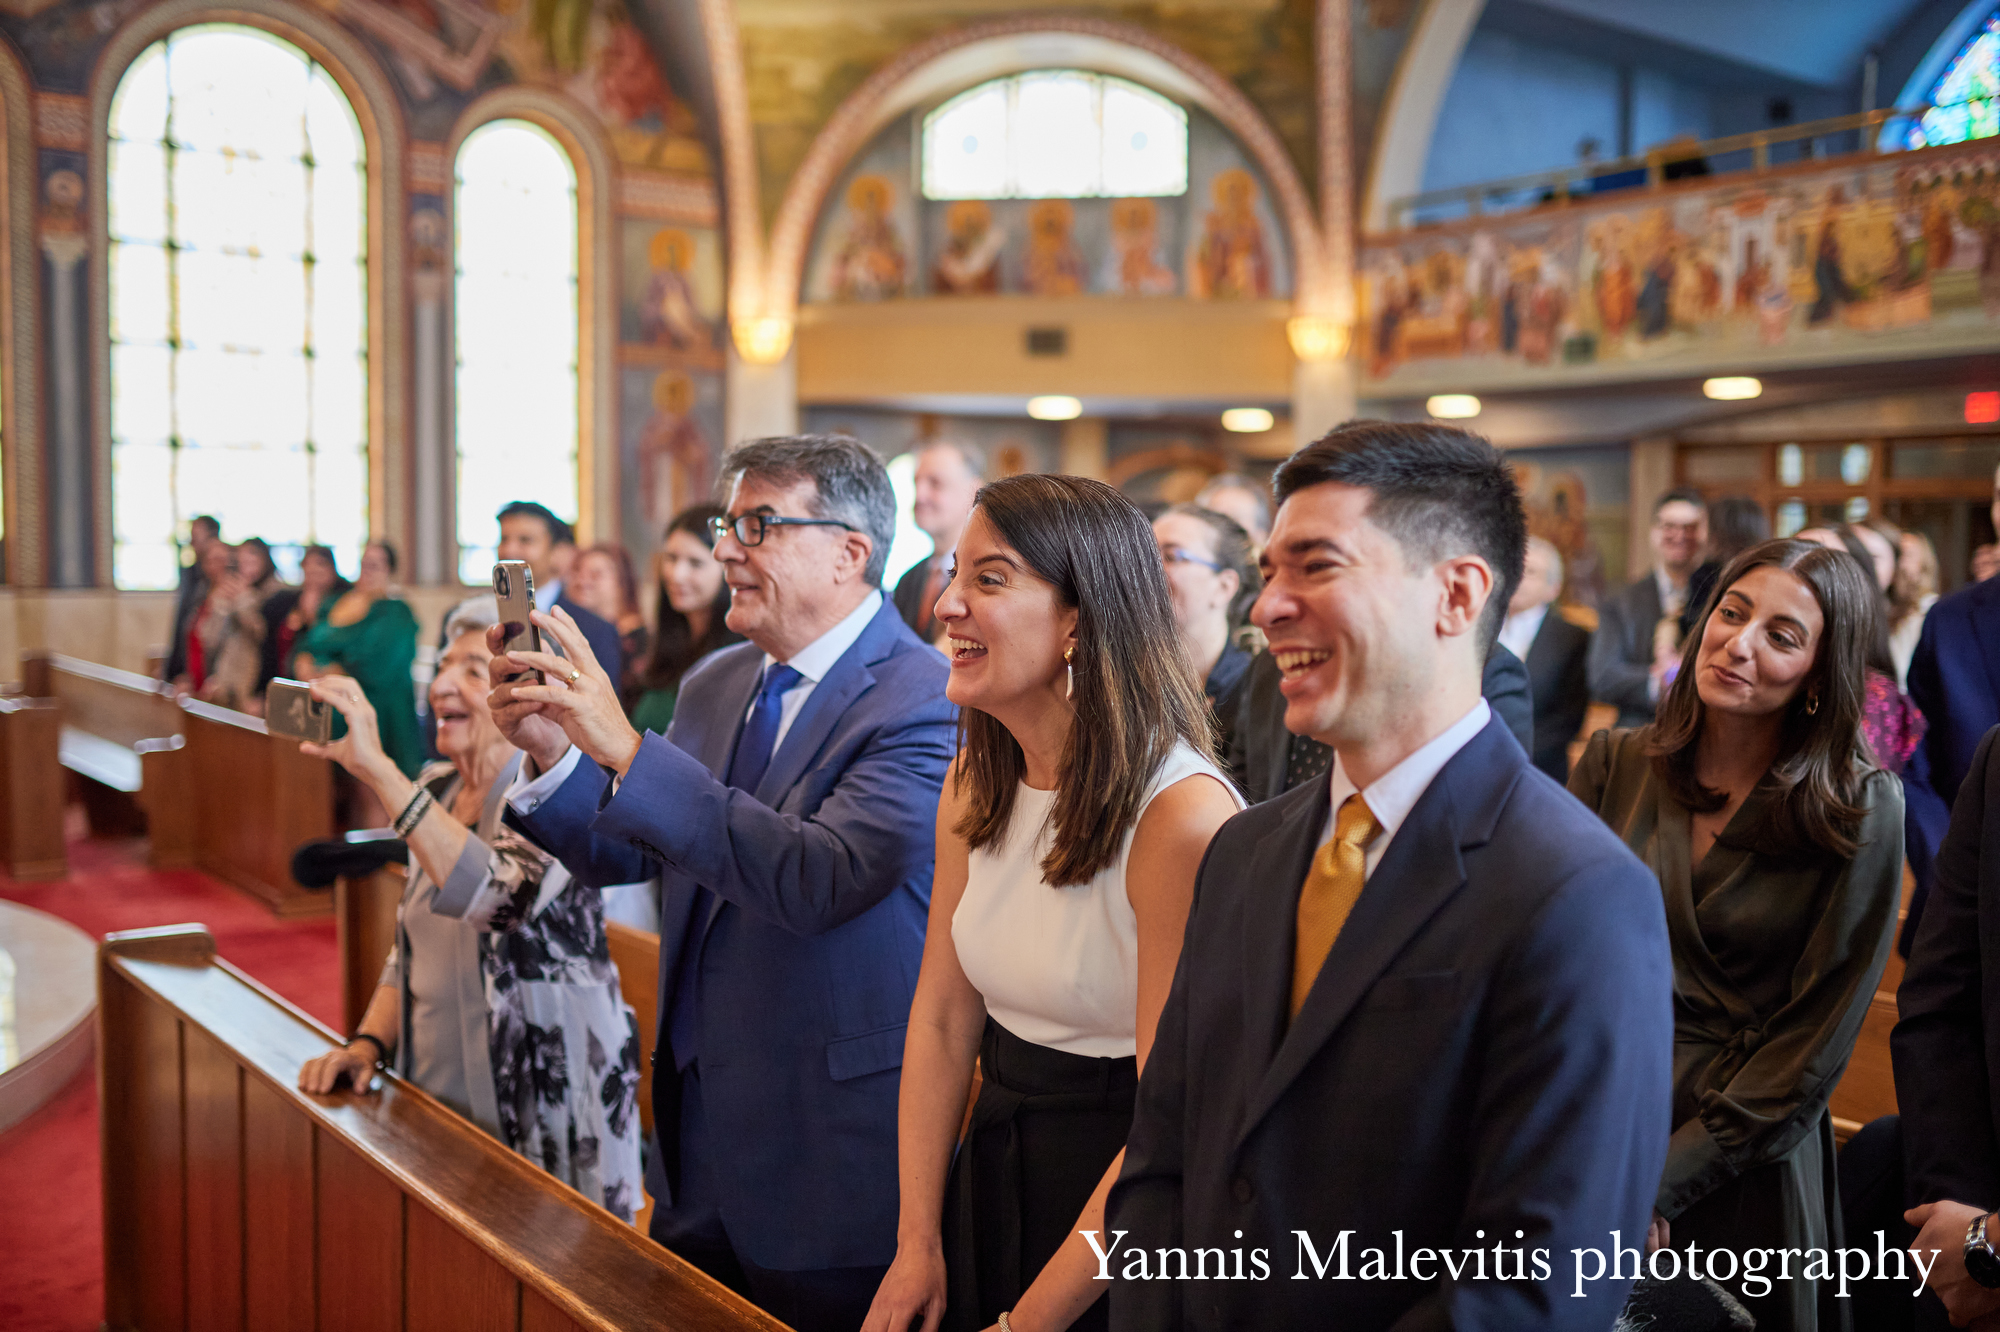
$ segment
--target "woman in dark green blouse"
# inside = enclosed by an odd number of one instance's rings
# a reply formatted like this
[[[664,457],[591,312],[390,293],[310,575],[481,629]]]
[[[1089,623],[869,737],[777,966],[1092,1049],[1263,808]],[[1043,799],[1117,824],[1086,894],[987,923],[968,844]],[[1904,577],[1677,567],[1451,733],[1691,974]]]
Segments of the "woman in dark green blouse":
[[[635,693],[627,701],[627,712],[635,728],[664,735],[672,718],[681,676],[699,659],[720,648],[742,640],[725,625],[730,596],[721,565],[713,555],[714,536],[708,521],[725,513],[719,505],[703,504],[684,509],[669,525],[653,568],[657,594],[655,627],[650,654],[636,669]]]
[[[1730,563],[1650,727],[1595,734],[1570,779],[1570,790],[1600,815],[1659,876],[1675,965],[1674,1125],[1650,1240],[1679,1249],[1832,1248],[1841,1243],[1829,1095],[1844,1070],[1887,961],[1896,918],[1903,858],[1903,805],[1899,781],[1876,765],[1861,738],[1866,640],[1875,592],[1851,556],[1810,543],[1780,539],[1751,548]],[[1764,1330],[1845,1329],[1848,1301],[1836,1298],[1836,1283],[1807,1279],[1802,1258],[1759,1299],[1728,1281]]]
[[[364,548],[358,580],[299,641],[294,665],[301,678],[337,673],[353,677],[376,712],[382,749],[408,777],[414,778],[423,763],[423,743],[416,713],[412,668],[416,649],[417,622],[407,603],[393,594],[392,579],[397,563],[395,550],[386,542],[374,542]]]

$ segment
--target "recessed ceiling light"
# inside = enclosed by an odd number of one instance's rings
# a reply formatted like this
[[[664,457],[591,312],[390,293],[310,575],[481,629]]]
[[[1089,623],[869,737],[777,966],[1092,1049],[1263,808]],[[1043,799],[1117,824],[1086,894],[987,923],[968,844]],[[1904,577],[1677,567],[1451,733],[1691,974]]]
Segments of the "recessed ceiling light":
[[[1082,404],[1076,397],[1062,395],[1046,395],[1032,398],[1027,403],[1027,414],[1034,419],[1049,421],[1061,421],[1074,419],[1082,415]]]
[[[1440,419],[1463,419],[1475,417],[1481,413],[1482,405],[1479,398],[1470,394],[1438,394],[1427,399],[1426,410],[1430,416]]]
[[[1226,409],[1221,415],[1221,425],[1228,431],[1239,433],[1258,433],[1270,430],[1275,422],[1273,414],[1267,409],[1255,407]]]
[[[1757,378],[1744,376],[1709,378],[1702,385],[1704,395],[1712,400],[1731,401],[1754,399],[1762,394],[1762,384]]]

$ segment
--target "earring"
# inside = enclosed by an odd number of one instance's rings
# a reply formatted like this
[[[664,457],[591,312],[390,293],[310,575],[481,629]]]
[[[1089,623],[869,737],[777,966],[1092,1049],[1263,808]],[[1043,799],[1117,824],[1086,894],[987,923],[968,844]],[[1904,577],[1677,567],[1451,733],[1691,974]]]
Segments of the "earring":
[[[1073,699],[1073,668],[1072,661],[1074,650],[1074,646],[1065,649],[1064,655],[1066,680],[1065,691],[1065,700]]]
[[[1815,693],[1808,696],[1805,706],[1805,711],[1808,716],[1816,715],[1819,705],[1819,695]]]

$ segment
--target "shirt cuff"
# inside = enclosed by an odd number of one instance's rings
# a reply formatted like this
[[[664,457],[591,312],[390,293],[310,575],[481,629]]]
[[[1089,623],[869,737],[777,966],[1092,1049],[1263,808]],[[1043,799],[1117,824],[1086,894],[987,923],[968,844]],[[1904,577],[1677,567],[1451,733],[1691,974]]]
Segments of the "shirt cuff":
[[[556,765],[530,781],[523,772],[518,772],[514,782],[505,795],[507,802],[516,813],[525,816],[533,814],[539,806],[556,793],[574,771],[582,756],[581,750],[572,745]]]

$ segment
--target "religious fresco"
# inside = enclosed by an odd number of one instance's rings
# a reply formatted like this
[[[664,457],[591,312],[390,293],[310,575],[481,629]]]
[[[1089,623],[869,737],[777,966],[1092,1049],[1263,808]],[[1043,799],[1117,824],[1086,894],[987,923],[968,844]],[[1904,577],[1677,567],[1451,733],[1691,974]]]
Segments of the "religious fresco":
[[[1292,288],[1289,247],[1261,173],[1222,125],[1197,110],[1189,112],[1189,189],[1180,197],[1125,198],[927,200],[921,197],[914,151],[917,114],[894,120],[855,161],[827,199],[806,269],[805,300],[819,302],[867,301],[913,296],[945,297],[1010,294],[1059,298],[1085,295],[1188,296],[1219,300],[1283,298]]]
[[[1523,495],[1530,532],[1552,542],[1563,556],[1564,578],[1561,599],[1570,604],[1594,609],[1626,585],[1626,553],[1628,546],[1630,473],[1628,450],[1622,446],[1517,450],[1508,453]]]
[[[722,375],[718,372],[626,364],[619,371],[621,514],[626,541],[639,553],[649,552],[673,516],[687,506],[712,498],[724,435]]]
[[[725,301],[723,264],[720,239],[713,229],[627,218],[620,223],[621,257],[620,342],[687,355],[698,363],[721,367]]]
[[[1857,359],[1990,349],[2000,331],[2000,155],[1989,142],[1767,177],[1724,177],[1714,185],[1510,216],[1485,224],[1372,240],[1361,253],[1356,344],[1370,393],[1409,393],[1436,387],[1524,386],[1629,376],[1736,372],[1850,355]]]

